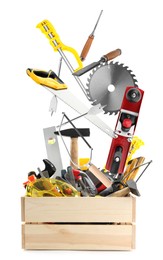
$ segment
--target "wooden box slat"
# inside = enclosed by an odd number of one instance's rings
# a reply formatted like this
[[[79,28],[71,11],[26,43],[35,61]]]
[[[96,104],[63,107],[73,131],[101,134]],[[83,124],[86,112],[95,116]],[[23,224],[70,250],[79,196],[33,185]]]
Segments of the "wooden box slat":
[[[93,222],[131,222],[129,223],[135,222],[135,198],[131,197],[124,197],[118,198],[114,197],[110,197],[100,198],[102,197],[94,198],[89,197],[79,198],[62,198],[42,197],[36,198],[26,197],[21,200],[25,202],[23,202],[24,212],[22,221],[29,222]]]
[[[102,225],[98,224],[86,225],[76,224],[72,225],[68,224],[62,225],[64,224],[24,224],[23,231],[24,232],[23,247],[25,249],[40,249],[71,250],[130,250],[134,248],[134,244],[132,240],[135,235],[135,230],[132,225],[110,225],[104,224]]]

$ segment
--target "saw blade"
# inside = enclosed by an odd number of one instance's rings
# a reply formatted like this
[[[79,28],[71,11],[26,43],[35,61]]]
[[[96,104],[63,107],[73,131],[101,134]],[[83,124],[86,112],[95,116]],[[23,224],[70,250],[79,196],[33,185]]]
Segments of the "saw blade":
[[[93,70],[88,79],[87,87],[86,92],[87,90],[88,99],[93,102],[93,105],[102,104],[100,105],[104,107],[103,109],[105,113],[116,114],[117,114],[120,109],[124,94],[127,86],[133,86],[138,87],[137,85],[137,81],[134,74],[132,72],[128,67],[123,64],[116,63],[110,62],[109,64],[107,63],[101,64]]]
[[[61,90],[57,90],[47,87],[45,87],[47,90],[56,96],[57,96],[57,98],[61,100],[77,112],[82,115],[88,120],[104,132],[108,135],[113,138],[115,138],[116,135],[112,129],[104,122],[94,113],[94,114],[89,111],[90,109],[79,99],[75,96],[67,89]]]

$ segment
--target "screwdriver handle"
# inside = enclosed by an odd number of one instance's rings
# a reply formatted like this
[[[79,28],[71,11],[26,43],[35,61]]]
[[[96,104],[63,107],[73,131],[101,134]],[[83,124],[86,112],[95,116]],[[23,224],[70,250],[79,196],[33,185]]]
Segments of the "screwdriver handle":
[[[80,56],[82,62],[83,61],[84,61],[88,53],[93,41],[94,37],[95,36],[91,34],[88,38],[84,46]]]
[[[121,55],[122,51],[121,53],[121,49],[117,49],[113,51],[112,51],[105,55],[104,56],[107,60],[108,61],[113,59],[120,55]]]

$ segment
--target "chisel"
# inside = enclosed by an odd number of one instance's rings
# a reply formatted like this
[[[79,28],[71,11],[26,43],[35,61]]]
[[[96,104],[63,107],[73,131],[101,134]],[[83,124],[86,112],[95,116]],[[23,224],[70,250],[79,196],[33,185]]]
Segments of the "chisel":
[[[103,11],[102,9],[100,13],[100,14],[94,28],[92,32],[89,36],[84,46],[80,56],[82,62],[83,61],[84,61],[89,51],[91,46],[94,39],[94,34],[98,24]]]
[[[96,67],[102,63],[104,63],[113,59],[120,55],[121,55],[121,51],[120,49],[116,49],[116,50],[110,52],[102,56],[100,60],[96,62],[94,62],[83,68],[73,73],[73,75],[79,77],[89,71]]]

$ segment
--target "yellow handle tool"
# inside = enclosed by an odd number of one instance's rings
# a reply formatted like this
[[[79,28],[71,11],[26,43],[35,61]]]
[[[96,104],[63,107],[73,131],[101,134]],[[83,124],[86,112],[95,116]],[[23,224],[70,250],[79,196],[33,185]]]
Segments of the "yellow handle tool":
[[[126,161],[126,166],[127,164],[127,163],[131,160],[133,155],[140,147],[144,145],[144,142],[139,138],[140,137],[134,136],[132,140],[129,152],[129,154]]]
[[[67,51],[71,52],[74,56],[78,64],[78,68],[74,70],[71,68],[72,72],[80,70],[82,67],[83,69],[83,64],[77,52],[74,48],[64,45],[60,39],[60,38],[52,24],[47,20],[43,20],[43,21],[39,23],[36,27],[40,29],[46,36],[50,41],[50,43],[52,46],[54,50],[54,51],[58,51],[61,55],[65,61],[67,64],[67,62],[69,63],[63,52],[63,51]],[[70,64],[68,65],[72,66]]]

